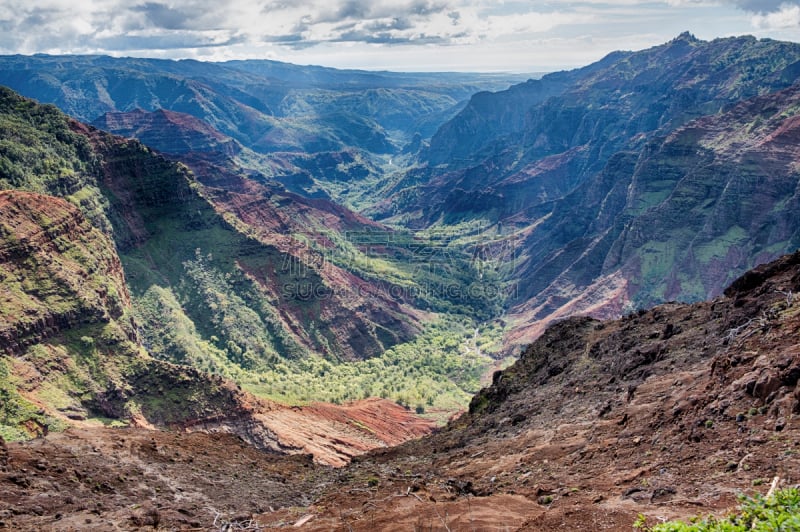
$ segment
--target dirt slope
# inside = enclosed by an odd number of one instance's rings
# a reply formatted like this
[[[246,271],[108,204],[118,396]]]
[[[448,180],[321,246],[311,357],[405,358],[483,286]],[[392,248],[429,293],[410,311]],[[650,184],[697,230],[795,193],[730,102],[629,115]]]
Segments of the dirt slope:
[[[306,505],[320,492],[315,482],[324,469],[315,469],[309,456],[288,457],[261,452],[230,435],[186,434],[136,429],[95,429],[74,429],[26,444],[9,444],[9,466],[0,466],[0,526],[18,530],[139,530],[157,526],[211,529],[218,511],[220,518],[230,520],[273,509]]]
[[[142,428],[110,429],[85,424],[32,441],[4,444],[0,439],[0,528],[19,530],[137,530],[150,527],[218,529],[226,522],[243,522],[259,515],[261,520],[292,524],[304,515],[305,509],[338,477],[331,465],[343,465],[354,455],[428,433],[434,425],[388,400],[373,399],[342,406],[318,404],[303,408],[278,407],[253,417],[275,436],[283,453],[260,451],[231,432],[233,415],[216,425],[208,421],[186,429],[190,432],[151,430]]]
[[[417,416],[405,408],[385,399],[371,398],[341,406],[322,403],[316,403],[303,407],[287,407],[273,410],[255,417],[278,436],[281,445],[296,452],[312,454],[317,462],[328,465],[344,466],[354,457],[375,449],[399,444],[431,433],[435,427],[435,422]]]

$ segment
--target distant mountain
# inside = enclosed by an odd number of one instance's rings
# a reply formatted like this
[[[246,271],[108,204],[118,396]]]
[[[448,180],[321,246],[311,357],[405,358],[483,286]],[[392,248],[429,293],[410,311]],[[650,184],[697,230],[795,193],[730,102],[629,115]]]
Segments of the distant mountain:
[[[43,103],[52,103],[68,114],[86,123],[100,124],[106,114],[165,111],[190,115],[258,154],[274,154],[278,163],[250,158],[263,165],[259,170],[280,179],[290,190],[314,197],[332,197],[352,207],[371,204],[378,195],[385,172],[379,167],[394,156],[409,157],[403,150],[416,142],[417,152],[423,139],[429,138],[443,122],[455,115],[473,93],[482,90],[498,90],[527,78],[519,75],[438,73],[412,74],[347,70],[300,66],[270,61],[239,61],[216,63],[94,56],[0,56],[0,83]],[[342,186],[335,167],[355,169],[347,180],[364,181],[364,186]],[[336,165],[333,169],[313,160],[317,154],[324,160],[332,158],[354,159],[356,164]],[[104,125],[119,134],[136,137],[141,133],[110,122]]]
[[[422,211],[421,224],[433,223],[443,216],[445,222],[476,213],[494,220],[522,213],[532,217],[548,211],[548,204],[598,172],[616,152],[640,150],[648,136],[670,131],[700,116],[714,114],[738,101],[791,86],[800,74],[800,45],[745,37],[703,42],[685,33],[669,43],[639,52],[614,52],[596,64],[575,71],[551,74],[502,92],[477,94],[464,109],[433,136],[429,149],[422,157],[423,169],[413,170],[406,180],[419,183],[421,203],[410,202],[407,211]],[[482,206],[481,202],[491,201],[490,206]],[[472,202],[470,196],[483,198]]]
[[[91,124],[98,128],[125,137],[138,139],[144,144],[165,153],[176,154],[198,152],[213,152],[225,156],[234,157],[243,151],[241,144],[220,132],[205,122],[190,115],[162,109],[150,112],[138,109],[127,113],[106,113]]]
[[[795,167],[796,80],[800,74],[800,45],[745,37],[702,42],[685,33],[667,44],[639,52],[617,52],[584,69],[550,75],[503,92],[476,95],[467,107],[435,134],[419,168],[407,172],[387,201],[370,211],[379,218],[403,220],[417,227],[454,225],[470,220],[482,220],[489,228],[501,222],[513,235],[515,320],[521,327],[510,338],[522,343],[538,335],[552,319],[586,311],[603,317],[673,299],[694,301],[717,295],[727,282],[750,267],[800,247],[795,217],[799,176]]]
[[[404,74],[384,72],[346,71],[317,67],[305,67],[268,61],[238,61],[226,63],[209,63],[187,60],[177,61],[96,56],[36,56],[0,56],[0,83],[43,103],[54,103],[66,113],[85,122],[90,122],[108,112],[169,110],[189,114],[203,120],[246,146],[263,151],[295,150],[316,151],[355,146],[371,151],[372,145],[359,146],[355,141],[362,135],[357,128],[368,127],[378,135],[391,130],[398,139],[412,136],[418,130],[428,137],[439,124],[429,122],[432,115],[446,120],[446,113],[458,112],[456,106],[478,90],[503,88],[524,76],[467,74]],[[332,124],[344,128],[347,135],[340,137],[337,131],[325,132]],[[317,118],[332,117],[322,129]],[[378,152],[388,147],[380,144]]]
[[[248,175],[251,179],[269,184],[276,190],[286,189],[309,198],[329,199],[328,193],[320,187],[315,177],[323,176],[327,183],[338,183],[364,179],[379,171],[354,149],[317,153],[281,153],[261,154],[243,146],[237,141],[217,130],[205,122],[187,114],[163,110],[149,112],[138,109],[130,112],[106,113],[91,124],[98,128],[119,135],[136,139],[170,157],[188,164],[203,183],[211,186],[226,187],[238,186],[229,178],[233,174]],[[233,180],[242,185],[241,176]],[[305,201],[298,196],[297,201]]]
[[[396,89],[423,89],[433,92],[449,93],[454,90],[461,90],[455,93],[458,97],[467,98],[482,88],[488,91],[490,86],[504,87],[511,79],[527,79],[528,75],[522,74],[494,73],[426,72],[408,72],[372,71],[353,69],[340,69],[311,65],[305,66],[270,60],[233,60],[219,64],[270,79],[279,80],[292,88],[340,90],[349,89],[359,91],[379,88]]]

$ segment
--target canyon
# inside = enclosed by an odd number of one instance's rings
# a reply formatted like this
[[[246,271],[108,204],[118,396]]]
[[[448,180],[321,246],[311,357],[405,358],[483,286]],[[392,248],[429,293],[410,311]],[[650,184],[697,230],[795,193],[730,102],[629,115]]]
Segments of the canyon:
[[[797,293],[800,288],[798,134],[800,46],[742,36],[703,42],[687,32],[662,45],[636,52],[617,52],[581,69],[533,76],[370,73],[256,61],[211,63],[88,56],[0,56],[0,94],[0,525],[16,529],[303,527],[310,530],[474,529],[503,527],[526,530],[628,530],[640,514],[650,522],[732,509],[738,494],[760,492],[775,476],[783,487],[798,482],[796,414],[800,413]]]

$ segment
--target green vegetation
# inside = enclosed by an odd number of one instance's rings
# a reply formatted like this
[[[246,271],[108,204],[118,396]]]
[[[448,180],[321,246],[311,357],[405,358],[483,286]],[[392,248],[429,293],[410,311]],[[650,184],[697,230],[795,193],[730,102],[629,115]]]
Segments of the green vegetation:
[[[243,299],[234,291],[231,279],[234,274],[230,273],[223,274],[213,268],[211,256],[203,257],[197,249],[195,259],[183,262],[186,273],[185,281],[192,286],[182,293],[193,293],[197,295],[196,301],[187,304],[199,303],[200,307],[194,314],[209,314],[205,322],[215,325],[215,330],[221,337],[226,339],[225,348],[229,360],[244,368],[251,368],[270,365],[278,360],[279,356],[268,333],[270,329],[265,321],[273,316],[262,317],[254,308],[249,307]],[[272,322],[272,328],[279,328],[279,324]],[[246,280],[240,279],[242,285]]]
[[[294,362],[281,362],[271,371],[241,374],[242,385],[251,392],[284,402],[299,403],[316,400],[337,403],[371,397],[384,397],[413,408],[453,410],[463,408],[467,405],[471,396],[480,389],[480,379],[493,360],[475,347],[475,326],[469,319],[448,317],[428,326],[419,337],[410,342],[394,346],[378,357],[353,363],[334,363],[319,357],[310,357]],[[493,347],[492,342],[499,342],[501,329],[486,327],[482,330],[487,336],[480,345]]]
[[[706,242],[695,248],[695,253],[697,258],[702,265],[707,265],[713,260],[723,260],[731,249],[737,249],[747,242],[749,236],[746,230],[737,225],[732,225],[725,233],[710,241]]]
[[[0,358],[0,436],[7,441],[15,441],[24,440],[42,432],[45,426],[53,430],[63,429],[63,422],[45,414],[38,406],[23,397],[19,392],[19,381],[9,370],[7,359]]]
[[[406,234],[380,233],[344,237],[333,232],[328,235],[335,246],[327,249],[329,260],[368,279],[382,279],[414,297],[417,304],[427,302],[438,310],[456,310],[428,327],[418,338],[395,346],[368,360],[346,363],[321,353],[333,353],[326,331],[312,321],[304,325],[316,345],[325,347],[317,353],[304,348],[286,349],[292,342],[280,327],[268,299],[253,292],[252,279],[242,276],[241,271],[215,258],[221,253],[205,253],[219,242],[231,247],[231,236],[207,234],[204,251],[194,250],[193,258],[183,261],[183,271],[175,270],[173,281],[161,287],[143,267],[145,252],[125,255],[126,266],[133,283],[138,322],[142,325],[145,344],[154,355],[231,378],[255,394],[288,403],[323,401],[339,403],[378,395],[426,411],[441,409],[452,410],[465,407],[471,395],[480,388],[479,380],[499,350],[502,327],[489,323],[476,332],[476,324],[464,315],[492,312],[499,299],[470,301],[476,306],[456,305],[437,295],[447,287],[465,292],[470,264],[464,251],[438,249],[414,256],[415,251],[429,245]],[[282,271],[272,265],[277,259],[259,258],[251,253],[243,262],[252,271]],[[293,283],[303,282],[304,276],[284,278]],[[311,300],[296,303],[311,308],[318,304]],[[319,253],[327,250],[309,245]],[[487,286],[494,281],[485,276]],[[380,254],[373,254],[380,244]],[[371,235],[373,242],[363,240]],[[161,229],[171,231],[168,224]],[[284,275],[299,275],[291,271]]]
[[[107,207],[107,202],[96,186],[95,178],[99,162],[93,152],[87,138],[70,130],[69,119],[53,105],[41,105],[21,97],[5,87],[0,87],[0,189],[17,189],[63,197],[82,209],[95,226],[110,234],[111,225],[104,212]]]
[[[325,234],[335,246],[324,248],[310,243],[326,259],[339,266],[379,285],[388,286],[387,290],[402,300],[412,302],[416,307],[437,312],[462,315],[482,320],[492,319],[501,313],[506,301],[507,284],[504,280],[503,269],[509,265],[487,250],[493,242],[492,235],[485,235],[484,249],[478,247],[478,232],[473,227],[452,226],[424,232],[398,231],[371,231],[349,232],[343,235],[333,232]]]
[[[795,531],[800,529],[800,491],[796,488],[787,488],[767,497],[760,495],[740,497],[740,505],[737,512],[724,518],[708,517],[695,517],[688,523],[677,521],[662,523],[651,526],[647,524],[647,518],[640,515],[633,528],[647,532],[747,532],[751,531],[762,532]]]
[[[6,440],[22,440],[51,431],[63,430],[67,425],[66,419],[47,413],[41,405],[47,405],[49,409],[85,416],[90,413],[101,413],[104,409],[96,402],[99,397],[122,385],[124,378],[141,354],[138,347],[128,340],[128,334],[115,321],[78,327],[29,347],[16,357],[0,358],[0,433]],[[124,413],[124,404],[119,404],[119,415]],[[108,404],[115,403],[108,397]]]
[[[171,290],[152,284],[139,299],[136,305],[137,322],[144,325],[142,329],[142,341],[151,353],[178,363],[189,365],[208,372],[232,378],[232,366],[226,352],[216,347],[212,342],[203,340],[198,333],[194,323],[186,314]]]
[[[266,268],[283,260],[278,251],[243,234],[226,221],[200,193],[200,188],[185,168],[155,157],[136,143],[129,143],[104,154],[112,172],[120,174],[135,194],[123,200],[109,191],[114,212],[136,211],[144,228],[115,217],[114,230],[123,240],[140,240],[136,246],[121,246],[120,253],[146,344],[155,356],[178,363],[200,363],[199,367],[226,374],[220,361],[226,359],[243,368],[267,367],[280,356],[293,357],[307,351],[285,329],[273,305],[275,299],[253,278],[245,274],[240,265],[257,263]]]
[[[97,397],[118,384],[128,356],[139,354],[139,348],[129,340],[133,333],[122,277],[111,240],[87,222],[75,218],[74,209],[55,199],[42,202],[41,197],[28,194],[4,194],[4,216],[0,223],[0,239],[5,245],[6,252],[0,266],[3,294],[0,300],[0,325],[16,342],[13,355],[0,357],[0,433],[5,439],[18,440],[65,428],[67,422],[55,412],[70,412],[64,415],[82,416],[97,406]],[[25,235],[27,244],[21,246],[17,238]]]

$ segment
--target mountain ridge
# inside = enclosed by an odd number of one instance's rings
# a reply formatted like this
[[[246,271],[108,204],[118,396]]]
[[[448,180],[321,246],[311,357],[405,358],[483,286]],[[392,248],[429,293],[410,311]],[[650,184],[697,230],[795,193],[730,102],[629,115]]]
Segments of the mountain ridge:
[[[578,198],[571,203],[586,211],[589,219],[600,207],[607,210],[605,226],[598,223],[602,216],[595,218],[583,238],[599,240],[579,249],[584,261],[565,267],[564,279],[581,268],[595,268],[599,275],[588,286],[596,282],[601,292],[606,280],[617,276],[628,280],[625,299],[646,306],[660,300],[684,299],[697,300],[719,294],[738,272],[800,246],[792,218],[784,215],[797,200],[798,180],[791,162],[794,158],[791,136],[796,133],[796,118],[782,116],[795,105],[799,86],[794,85],[788,89],[742,102],[718,116],[703,117],[650,142],[639,155],[618,166],[609,165],[605,184],[599,180],[594,184],[605,187],[604,192],[576,189]],[[682,249],[674,255],[662,255],[660,264],[647,263],[643,249],[658,250],[659,242],[672,243],[670,249]],[[524,307],[527,312],[550,297],[563,303],[569,294],[558,295],[558,281]],[[748,127],[749,143],[735,142],[736,132]],[[608,215],[617,204],[618,219],[614,220]],[[686,207],[692,206],[692,218],[685,220]],[[773,201],[787,206],[786,211],[773,206]],[[539,268],[553,267],[546,260]],[[681,205],[671,199],[676,197],[682,198]],[[697,230],[686,231],[687,223]],[[580,217],[573,207],[573,219]],[[739,226],[746,222],[750,224],[746,229]],[[547,303],[552,310],[558,303]],[[546,307],[533,312],[548,312]],[[695,192],[701,186],[702,194]]]
[[[752,161],[739,161],[733,151],[715,153],[706,161],[701,154],[712,148],[694,145],[688,124],[710,124],[721,115],[738,122],[740,129],[726,132],[736,136],[760,135],[771,127],[789,136],[796,110],[790,95],[800,72],[800,48],[795,44],[740,36],[705,42],[684,33],[668,43],[638,52],[617,52],[584,69],[547,75],[503,92],[478,94],[459,116],[442,126],[418,161],[389,192],[388,198],[366,211],[379,221],[442,229],[480,221],[492,231],[503,229],[513,236],[513,250],[504,260],[514,265],[506,280],[513,286],[507,305],[513,330],[505,340],[510,351],[536,338],[551,321],[582,312],[606,318],[673,299],[696,301],[717,295],[732,278],[759,263],[797,249],[789,210],[776,207],[794,201],[797,176],[792,166],[791,143],[776,137],[763,138],[764,146],[742,145],[752,156]],[[746,205],[761,201],[760,210],[740,211],[739,218],[755,215],[754,227],[740,228],[733,217],[711,207],[712,196],[725,189],[725,183],[751,191],[741,196]],[[692,236],[678,227],[691,203],[696,206],[687,220],[702,230],[696,241],[695,258],[683,256]],[[735,184],[738,165],[743,165],[751,182]],[[683,173],[689,176],[674,189],[667,184]],[[760,194],[751,180],[760,180],[770,193]],[[759,117],[770,106],[781,108],[769,117]],[[727,261],[714,257],[725,250],[732,251]],[[700,180],[703,161],[713,165]],[[722,131],[709,143],[724,144]],[[684,146],[678,147],[673,134],[682,134]],[[770,232],[769,223],[777,224],[782,230]],[[651,183],[627,189],[629,183]]]

